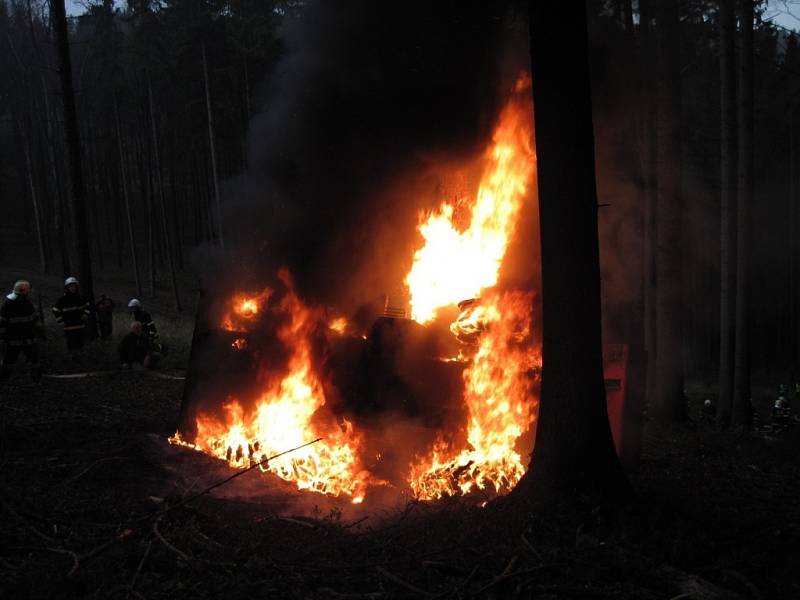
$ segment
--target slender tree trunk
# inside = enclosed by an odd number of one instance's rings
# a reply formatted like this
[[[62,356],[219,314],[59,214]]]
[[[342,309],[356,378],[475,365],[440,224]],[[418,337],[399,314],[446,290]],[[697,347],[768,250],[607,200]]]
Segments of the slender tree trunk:
[[[741,37],[739,63],[739,112],[738,125],[740,145],[738,174],[739,182],[737,210],[736,333],[734,367],[733,410],[731,422],[734,426],[749,429],[752,424],[750,365],[750,232],[751,225],[750,215],[753,193],[753,44],[754,0],[741,0],[740,22],[741,26]]]
[[[218,238],[220,247],[224,253],[224,241],[220,197],[218,181],[213,123],[208,73],[205,45],[204,42],[201,46],[202,51],[204,78],[209,138],[211,165],[211,170],[214,189],[217,222]]]
[[[125,164],[125,155],[123,146],[119,115],[116,98],[114,104],[116,130],[119,156],[119,166],[122,196],[123,200],[128,233],[134,279],[138,298],[142,296],[142,289],[138,266],[137,253],[134,229],[131,211]]]
[[[615,451],[608,421],[602,365],[599,250],[592,114],[588,62],[585,4],[568,2],[552,4],[530,2],[530,30],[541,237],[543,360],[541,398],[535,446],[530,469],[518,488],[539,495],[585,493],[605,495],[623,495],[630,490]],[[577,35],[566,36],[551,23],[570,23]]]
[[[44,237],[44,233],[42,227],[42,218],[39,200],[35,183],[35,178],[31,156],[31,146],[30,137],[26,129],[26,125],[22,124],[20,128],[22,133],[21,138],[25,160],[29,189],[32,205],[40,263],[40,269],[41,273],[46,273],[48,267],[45,248]]]
[[[655,402],[656,370],[657,356],[656,333],[656,211],[658,198],[657,191],[657,171],[656,167],[658,155],[657,132],[656,128],[657,110],[655,82],[653,76],[653,66],[656,62],[656,56],[652,23],[653,17],[651,0],[640,0],[640,20],[642,44],[642,89],[644,97],[643,138],[643,163],[645,199],[644,216],[644,327],[645,349],[647,358],[646,389],[646,402],[652,406]]]
[[[686,417],[686,405],[683,397],[682,312],[682,213],[683,215],[680,116],[681,104],[678,0],[662,0],[657,3],[657,43],[659,62],[661,69],[657,95],[658,109],[657,128],[659,151],[657,166],[658,183],[656,273],[656,372],[655,407],[657,416],[664,422],[683,421]]]
[[[68,33],[64,0],[50,0],[50,12],[54,30],[62,90],[66,149],[70,171],[70,185],[74,235],[74,242],[78,259],[78,274],[83,292],[92,307],[92,311],[87,329],[88,337],[93,340],[97,334],[94,307],[93,279],[85,205],[85,194],[81,161],[81,148],[73,85]]]
[[[48,87],[44,77],[42,77],[43,95],[46,114],[46,128],[48,155],[53,183],[53,198],[54,202],[53,219],[53,226],[56,236],[58,250],[61,256],[61,273],[65,278],[71,272],[69,252],[66,241],[66,221],[64,217],[64,199],[62,191],[56,148],[56,140],[52,123],[57,120],[57,111],[50,108]]]
[[[157,131],[153,106],[152,92],[149,75],[148,76],[148,95],[153,141],[153,151],[156,175],[155,179],[158,190],[160,209],[162,224],[162,231],[170,274],[176,312],[182,311],[180,300],[169,233],[168,226],[159,155]]]
[[[737,155],[736,132],[736,90],[734,37],[735,33],[735,21],[734,0],[719,0],[720,54],[720,107],[721,111],[720,138],[720,318],[719,379],[718,423],[723,429],[730,424],[732,405],[734,336],[735,248],[735,238],[736,166]]]

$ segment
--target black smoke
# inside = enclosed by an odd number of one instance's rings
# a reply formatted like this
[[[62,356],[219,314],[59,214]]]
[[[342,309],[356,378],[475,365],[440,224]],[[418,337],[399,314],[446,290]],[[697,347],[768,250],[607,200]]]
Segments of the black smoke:
[[[237,269],[259,280],[284,265],[290,268],[302,296],[349,309],[401,284],[413,254],[418,212],[446,199],[440,166],[474,159],[483,151],[502,102],[520,71],[528,66],[526,14],[513,2],[378,2],[361,0],[349,2],[308,2],[297,17],[287,20],[281,34],[286,54],[271,78],[261,110],[253,117],[249,133],[249,171],[243,181],[227,187],[225,224],[227,237],[236,247]]]

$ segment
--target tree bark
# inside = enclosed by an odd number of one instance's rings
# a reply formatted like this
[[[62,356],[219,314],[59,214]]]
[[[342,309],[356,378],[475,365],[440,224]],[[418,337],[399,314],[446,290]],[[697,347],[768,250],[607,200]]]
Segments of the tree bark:
[[[730,424],[732,404],[735,313],[734,309],[735,273],[735,237],[736,167],[737,154],[736,137],[736,90],[734,37],[735,33],[735,21],[734,0],[719,0],[720,54],[720,111],[721,115],[720,132],[720,334],[719,361],[719,394],[717,419],[720,427],[725,428]]]
[[[536,440],[530,468],[519,488],[545,496],[580,493],[604,496],[626,494],[630,489],[615,452],[608,421],[602,364],[599,251],[593,129],[588,63],[585,4],[569,2],[553,4],[530,2],[530,34],[541,237],[543,350],[542,388]],[[555,22],[570,23],[578,35],[570,37],[551,25]]]
[[[92,308],[87,330],[88,337],[93,340],[97,334],[94,307],[93,277],[85,205],[85,193],[81,161],[81,148],[73,85],[68,33],[64,0],[50,0],[50,11],[55,37],[62,91],[66,150],[70,174],[70,185],[74,240],[78,262],[78,275],[83,293]]]
[[[750,399],[750,262],[750,209],[753,193],[753,38],[754,0],[740,0],[741,39],[739,61],[739,104],[738,127],[740,144],[738,178],[736,287],[736,338],[735,343],[732,426],[749,429],[752,425],[752,411]]]
[[[135,285],[138,298],[142,296],[142,289],[138,265],[136,243],[130,204],[126,171],[125,153],[124,153],[118,108],[116,98],[114,104],[116,130],[119,155],[119,167],[123,201],[126,219]]]
[[[159,158],[158,139],[153,104],[151,84],[148,74],[148,95],[153,142],[153,150],[155,173],[155,180],[158,190],[162,227],[162,231],[165,247],[165,252],[167,256],[167,261],[170,274],[176,312],[182,311],[174,264],[172,248],[169,235],[167,217],[161,172],[161,167]]]
[[[644,100],[643,105],[643,154],[644,218],[643,247],[644,267],[644,328],[645,350],[647,359],[646,388],[646,402],[652,406],[655,401],[656,367],[656,270],[655,266],[656,246],[656,222],[657,192],[656,166],[657,160],[657,137],[656,126],[657,110],[654,80],[652,75],[656,57],[652,24],[653,14],[650,0],[639,0],[642,54],[642,92]]]
[[[210,148],[211,170],[214,189],[218,237],[220,248],[224,253],[224,240],[220,197],[217,170],[214,133],[211,104],[205,44],[201,44],[202,53],[206,103],[208,123],[209,143]]]
[[[664,422],[677,422],[686,420],[686,405],[683,397],[682,310],[682,215],[683,211],[682,186],[680,114],[681,108],[678,0],[662,0],[657,3],[657,53],[661,70],[658,82],[657,105],[657,133],[659,152],[657,164],[658,194],[656,216],[656,356],[654,406],[657,417]]]

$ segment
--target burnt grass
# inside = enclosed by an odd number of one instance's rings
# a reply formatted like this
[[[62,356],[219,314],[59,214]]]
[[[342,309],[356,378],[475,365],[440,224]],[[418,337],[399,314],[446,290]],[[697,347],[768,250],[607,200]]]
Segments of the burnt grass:
[[[94,372],[86,378],[47,378],[32,384],[23,368],[0,386],[0,597],[5,598],[531,598],[800,598],[797,570],[800,563],[800,432],[798,426],[738,435],[719,433],[697,421],[677,429],[646,428],[641,465],[630,475],[638,496],[623,506],[596,506],[580,498],[568,504],[532,505],[524,498],[502,499],[483,508],[462,500],[410,504],[352,520],[337,511],[301,515],[282,512],[257,501],[211,493],[170,509],[202,488],[176,476],[154,440],[163,440],[175,431],[181,393],[190,328],[176,324],[172,351],[160,373],[114,370],[114,342],[92,343],[80,359],[67,357],[54,330],[45,346],[47,374]]]

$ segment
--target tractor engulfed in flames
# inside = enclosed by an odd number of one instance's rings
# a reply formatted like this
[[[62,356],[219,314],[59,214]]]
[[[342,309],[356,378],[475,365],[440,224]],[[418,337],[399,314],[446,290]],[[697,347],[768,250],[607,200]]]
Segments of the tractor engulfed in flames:
[[[300,489],[363,502],[372,486],[389,486],[420,500],[474,494],[483,499],[511,491],[525,471],[525,453],[531,449],[537,411],[537,376],[541,360],[535,334],[534,291],[501,285],[500,270],[524,205],[530,202],[535,173],[529,76],[522,76],[504,107],[484,156],[482,175],[474,197],[445,203],[419,219],[419,243],[404,281],[409,318],[403,309],[386,306],[369,330],[361,330],[344,316],[300,298],[286,269],[279,272],[278,283],[258,292],[238,292],[230,298],[215,328],[229,336],[224,343],[232,365],[252,375],[250,384],[206,385],[205,400],[197,409],[190,427],[183,428],[170,440],[219,458],[235,468],[245,468],[284,450],[323,438],[315,443],[262,465],[261,469],[293,483]],[[403,450],[382,443],[384,433],[401,420],[420,434],[406,436]],[[453,322],[434,330],[449,339],[432,344],[433,325],[445,319]],[[394,356],[400,351],[407,357],[399,372]],[[448,356],[436,354],[448,347]]]

